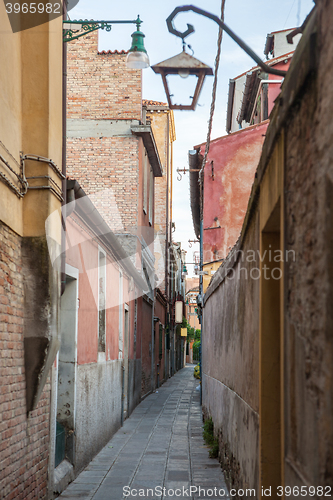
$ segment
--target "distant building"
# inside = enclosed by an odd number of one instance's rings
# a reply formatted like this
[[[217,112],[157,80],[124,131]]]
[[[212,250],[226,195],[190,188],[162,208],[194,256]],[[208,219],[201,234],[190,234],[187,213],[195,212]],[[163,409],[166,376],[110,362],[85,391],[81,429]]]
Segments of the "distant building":
[[[186,310],[186,318],[189,325],[196,330],[198,329],[201,330],[201,326],[199,322],[198,315],[196,311],[197,307],[197,296],[199,292],[199,280],[198,276],[193,278],[186,278],[185,284],[186,288],[185,300]]]
[[[143,118],[147,124],[151,125],[162,164],[163,176],[155,179],[154,229],[158,244],[154,246],[155,270],[160,279],[156,292],[156,310],[154,314],[155,330],[159,333],[155,333],[155,377],[159,384],[170,376],[171,360],[170,339],[173,346],[173,333],[170,328],[170,316],[172,304],[170,264],[172,241],[172,185],[173,143],[176,139],[174,118],[173,111],[169,109],[166,103],[149,100],[143,100]]]
[[[226,129],[227,133],[232,133],[240,129],[262,122],[268,118],[274,105],[274,102],[280,92],[282,77],[265,74],[260,67],[256,66],[229,81],[229,89],[227,109]],[[300,39],[301,35],[299,34],[293,37],[293,44],[288,44],[286,36],[294,30],[289,29],[270,33],[267,36],[264,52],[267,58],[272,55],[272,58],[267,60],[266,64],[277,69],[288,70],[292,56]]]

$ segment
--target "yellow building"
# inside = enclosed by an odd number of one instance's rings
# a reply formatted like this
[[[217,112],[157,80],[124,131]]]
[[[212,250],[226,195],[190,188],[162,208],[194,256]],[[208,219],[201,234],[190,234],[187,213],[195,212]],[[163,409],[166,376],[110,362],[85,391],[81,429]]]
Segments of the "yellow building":
[[[34,498],[43,499],[48,497],[48,482],[53,477],[47,470],[52,468],[50,448],[54,436],[50,435],[50,419],[52,403],[49,374],[58,348],[60,284],[60,267],[59,260],[61,240],[61,222],[59,210],[61,206],[62,158],[62,20],[60,16],[41,25],[26,29],[24,15],[18,15],[17,23],[24,28],[13,33],[5,8],[5,3],[0,3],[0,255],[0,314],[1,318],[0,335],[1,363],[0,368],[2,393],[0,418],[8,432],[2,434],[2,441],[0,486],[2,498]],[[48,217],[55,212],[56,216]]]

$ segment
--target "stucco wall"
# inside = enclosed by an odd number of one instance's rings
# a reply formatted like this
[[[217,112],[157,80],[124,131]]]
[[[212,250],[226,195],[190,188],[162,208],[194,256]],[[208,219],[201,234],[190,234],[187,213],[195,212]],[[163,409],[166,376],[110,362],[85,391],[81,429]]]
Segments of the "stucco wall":
[[[236,246],[228,258],[214,276],[213,281],[217,288],[207,299],[204,307],[202,345],[203,371],[203,405],[205,416],[212,416],[216,433],[219,437],[220,445],[220,459],[230,485],[234,487],[248,487],[257,489],[259,476],[258,452],[259,402],[259,347],[258,343],[259,317],[259,281],[250,277],[251,270],[259,267],[259,258],[256,254],[256,261],[249,263],[248,249],[259,249],[259,218],[257,213],[251,222],[243,247]],[[252,270],[252,277],[258,275]]]
[[[52,481],[52,439],[54,423],[50,408],[51,392],[49,374],[58,346],[59,319],[58,314],[60,291],[60,269],[51,265],[45,234],[47,217],[60,207],[60,200],[48,189],[23,189],[24,183],[13,174],[11,168],[21,177],[20,152],[51,158],[60,170],[62,165],[62,23],[61,16],[48,23],[15,33],[11,29],[5,6],[0,4],[0,110],[0,154],[11,167],[0,161],[0,173],[8,178],[9,184],[0,179],[0,331],[1,381],[0,414],[1,430],[0,489],[1,498],[47,499],[49,486]],[[48,184],[48,177],[35,179],[37,175],[49,176],[60,187],[60,177],[45,163],[27,160],[25,171],[30,187]],[[52,239],[53,250],[60,245],[60,217],[57,222],[48,224],[49,235]]]
[[[256,125],[212,141],[210,147],[204,175],[204,216],[203,259],[205,263],[225,258],[238,239],[241,230],[256,169],[259,161],[265,133],[268,125],[267,121],[261,124]],[[200,154],[204,154],[205,144],[200,147]]]
[[[332,467],[333,445],[332,415],[333,385],[332,301],[333,293],[332,252],[333,134],[332,122],[333,100],[331,78],[333,55],[332,2],[318,1],[317,18],[312,16],[295,53],[280,96],[272,113],[242,233],[243,249],[259,249],[259,224],[262,250],[268,235],[279,235],[279,243],[285,252],[278,298],[269,291],[268,280],[262,279],[262,291],[259,304],[259,281],[242,279],[228,284],[222,273],[233,258],[232,253],[214,276],[205,298],[203,343],[204,365],[203,401],[206,413],[213,416],[216,433],[220,434],[220,460],[228,467],[231,463],[231,484],[255,487],[260,498],[260,485],[275,477],[267,468],[278,466],[279,485],[302,488],[333,486],[333,471]],[[269,342],[282,351],[271,365],[264,358]],[[267,459],[267,448],[272,447],[277,434],[277,461],[270,463]],[[278,391],[263,396],[267,380],[279,380]],[[277,408],[276,416],[270,422],[269,407]],[[258,400],[260,417],[255,420],[253,410],[258,413]],[[270,331],[274,332],[275,338],[270,341]],[[258,380],[262,390],[258,394]],[[267,421],[271,425],[267,434]]]
[[[320,0],[318,4],[318,65],[317,74],[310,77],[286,125],[286,162],[285,177],[286,187],[286,246],[296,253],[296,262],[289,262],[286,266],[286,369],[286,453],[285,467],[286,483],[300,485],[306,480],[310,484],[333,487],[333,437],[332,414],[333,390],[332,362],[333,356],[333,330],[332,305],[333,275],[332,271],[333,253],[332,237],[333,233],[333,170],[332,166],[333,144],[332,114],[333,110],[332,68],[333,60],[333,36],[332,29],[333,7],[332,2]]]
[[[121,425],[121,407],[122,369],[120,360],[104,362],[83,365],[79,365],[77,371],[77,392],[76,415],[76,441],[75,464],[75,474],[82,470],[109,440]]]

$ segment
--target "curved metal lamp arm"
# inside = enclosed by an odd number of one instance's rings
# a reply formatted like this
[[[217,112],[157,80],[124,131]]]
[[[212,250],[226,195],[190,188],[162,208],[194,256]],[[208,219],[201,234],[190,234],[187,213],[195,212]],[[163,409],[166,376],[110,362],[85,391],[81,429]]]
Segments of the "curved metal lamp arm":
[[[187,24],[188,29],[183,33],[178,31],[174,28],[173,21],[177,14],[181,12],[191,11],[215,21],[237,44],[267,73],[285,77],[287,72],[285,71],[272,68],[263,62],[257,54],[242,40],[217,16],[192,5],[185,5],[174,8],[174,10],[166,20],[169,32],[183,39],[187,36],[195,31],[193,25]]]

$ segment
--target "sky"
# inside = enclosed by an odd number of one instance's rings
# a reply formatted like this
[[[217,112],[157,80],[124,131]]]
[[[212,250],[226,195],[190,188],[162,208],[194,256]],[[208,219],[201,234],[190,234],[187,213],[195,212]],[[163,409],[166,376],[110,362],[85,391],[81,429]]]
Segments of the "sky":
[[[71,19],[118,20],[135,20],[139,13],[142,22],[141,29],[145,35],[145,46],[149,56],[151,65],[158,63],[181,52],[182,48],[181,39],[169,33],[165,20],[177,6],[186,4],[175,0],[124,0],[115,2],[111,0],[79,0],[78,4],[69,14]],[[188,151],[196,145],[206,142],[213,81],[213,76],[208,76],[205,82],[195,111],[174,111],[176,132],[174,147],[173,218],[175,224],[174,241],[180,241],[183,249],[187,250],[187,263],[193,262],[193,250],[199,250],[199,243],[189,246],[188,239],[195,239],[190,208],[188,173],[178,182],[176,168],[188,168]],[[314,5],[313,0],[225,0],[225,23],[241,38],[264,60],[263,52],[267,34],[274,31],[300,26]],[[223,36],[221,57],[218,75],[217,93],[212,135],[212,139],[226,135],[226,115],[229,80],[246,71],[255,65],[251,58],[224,32]],[[211,20],[190,12],[178,14],[174,22],[176,30],[185,31],[189,22],[194,26],[195,32],[186,38],[186,42],[191,45],[195,57],[214,68],[217,47],[218,25]],[[129,50],[131,43],[131,33],[136,29],[134,24],[113,25],[110,33],[99,30],[99,50]],[[167,102],[161,78],[149,68],[143,71],[143,99]],[[220,17],[221,7],[221,0],[193,0],[193,4]],[[188,265],[189,276],[193,271],[193,267]]]

